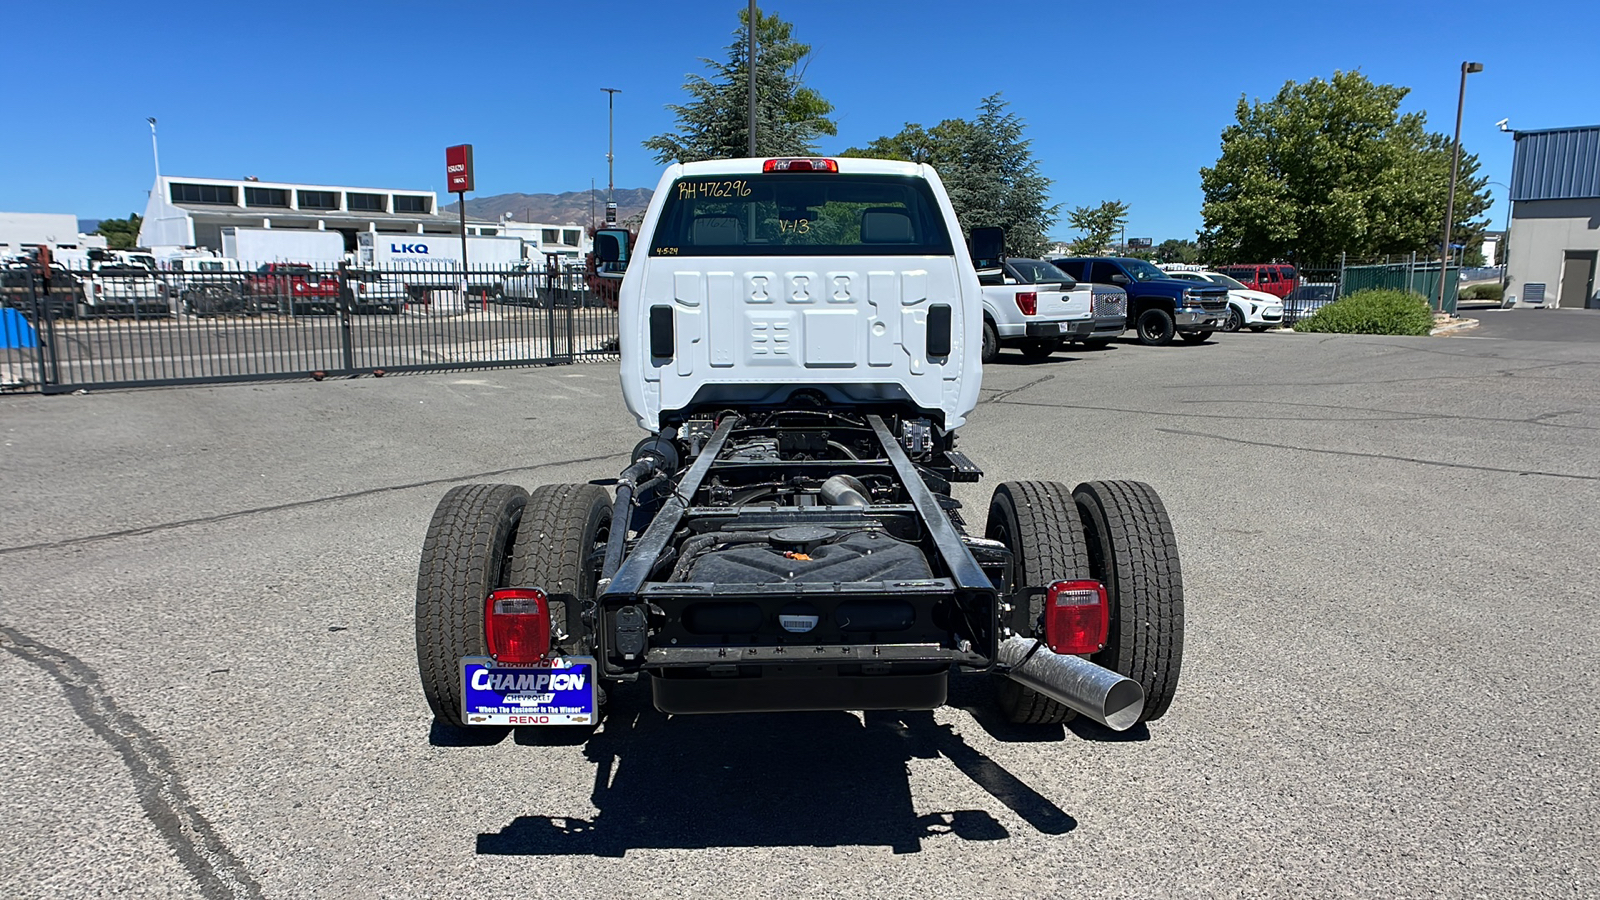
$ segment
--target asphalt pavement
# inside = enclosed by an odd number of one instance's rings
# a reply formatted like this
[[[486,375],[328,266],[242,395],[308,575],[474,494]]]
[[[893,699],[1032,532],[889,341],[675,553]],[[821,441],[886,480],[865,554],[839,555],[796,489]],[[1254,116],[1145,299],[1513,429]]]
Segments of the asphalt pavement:
[[[414,673],[412,606],[418,551],[432,507],[451,484],[484,480],[532,485],[615,476],[640,433],[621,406],[615,364],[0,399],[0,702],[8,725],[0,735],[0,897],[39,897],[978,897],[1589,897],[1600,895],[1595,708],[1600,667],[1593,551],[1600,539],[1600,354],[1592,342],[1496,337],[1488,317],[1469,337],[1405,338],[1279,334],[1223,335],[1204,345],[1074,352],[1034,365],[1009,352],[993,367],[960,446],[988,475],[957,493],[979,523],[994,485],[1009,479],[1139,478],[1157,486],[1176,523],[1188,604],[1187,645],[1178,696],[1166,718],[1119,736],[1090,725],[1036,729],[999,724],[983,675],[957,678],[949,708],[916,714],[663,717],[640,690],[619,690],[610,717],[585,741],[525,728],[465,743],[433,728]]]
[[[1595,343],[1600,341],[1600,310],[1554,308],[1550,309],[1534,308],[1502,309],[1497,307],[1486,309],[1461,308],[1460,316],[1475,319],[1481,324],[1469,333],[1476,337],[1525,341]]]

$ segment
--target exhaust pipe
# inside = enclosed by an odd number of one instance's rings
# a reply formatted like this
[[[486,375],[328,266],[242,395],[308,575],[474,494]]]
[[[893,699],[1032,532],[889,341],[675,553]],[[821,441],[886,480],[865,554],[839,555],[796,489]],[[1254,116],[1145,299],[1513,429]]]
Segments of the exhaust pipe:
[[[1046,646],[1035,647],[1035,638],[1012,636],[999,645],[996,663],[1009,668],[1006,675],[1019,683],[1051,698],[1084,715],[1116,731],[1123,731],[1136,724],[1143,709],[1144,693],[1140,683],[1076,656],[1055,654]]]

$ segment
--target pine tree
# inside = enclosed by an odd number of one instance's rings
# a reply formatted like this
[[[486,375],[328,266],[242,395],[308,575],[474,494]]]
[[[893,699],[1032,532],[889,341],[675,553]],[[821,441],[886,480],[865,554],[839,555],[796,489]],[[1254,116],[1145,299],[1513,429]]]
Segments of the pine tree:
[[[758,8],[756,32],[757,156],[809,155],[817,153],[816,140],[823,135],[836,135],[836,126],[828,117],[834,107],[814,90],[803,85],[811,47],[792,38],[793,25],[775,15],[762,14]],[[667,106],[678,119],[678,129],[642,142],[661,164],[748,156],[748,45],[745,28],[749,13],[740,11],[740,26],[727,50],[727,61],[702,59],[711,76],[688,74],[684,87],[692,99],[687,104]]]
[[[930,164],[939,173],[964,229],[997,225],[1006,231],[1006,251],[1011,256],[1040,257],[1048,250],[1047,232],[1056,220],[1060,205],[1048,205],[1049,179],[1042,175],[1031,152],[1031,142],[1023,137],[1026,123],[1007,109],[1008,105],[999,92],[983,99],[975,120],[948,119],[929,129],[910,122],[897,134],[878,138],[863,148],[850,148],[841,155],[897,159]]]

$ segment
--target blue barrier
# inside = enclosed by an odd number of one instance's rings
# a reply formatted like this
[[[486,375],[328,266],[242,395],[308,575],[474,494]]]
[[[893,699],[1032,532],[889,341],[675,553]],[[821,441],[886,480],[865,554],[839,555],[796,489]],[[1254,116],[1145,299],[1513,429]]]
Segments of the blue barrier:
[[[29,349],[38,347],[37,335],[32,325],[17,310],[10,308],[0,308],[0,349]]]

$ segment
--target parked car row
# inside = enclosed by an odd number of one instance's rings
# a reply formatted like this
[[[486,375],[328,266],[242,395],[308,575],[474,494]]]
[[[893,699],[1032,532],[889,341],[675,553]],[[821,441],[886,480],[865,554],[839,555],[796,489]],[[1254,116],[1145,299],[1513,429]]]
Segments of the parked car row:
[[[1131,327],[1141,344],[1160,346],[1179,340],[1197,344],[1219,331],[1260,330],[1281,326],[1285,318],[1285,303],[1277,294],[1257,289],[1218,270],[1166,271],[1144,260],[1112,257],[1058,258],[1047,260],[1006,257],[992,260],[975,260],[984,297],[983,360],[993,362],[1002,348],[1016,348],[1029,358],[1044,358],[1068,344],[1104,345]],[[1248,267],[1253,284],[1274,284],[1294,292],[1293,266]]]
[[[1168,277],[1180,280],[1224,287],[1228,291],[1229,314],[1221,330],[1229,332],[1236,332],[1244,328],[1259,332],[1282,324],[1284,316],[1284,305],[1281,298],[1273,294],[1248,288],[1245,284],[1221,272],[1203,270],[1193,271],[1168,269]]]

